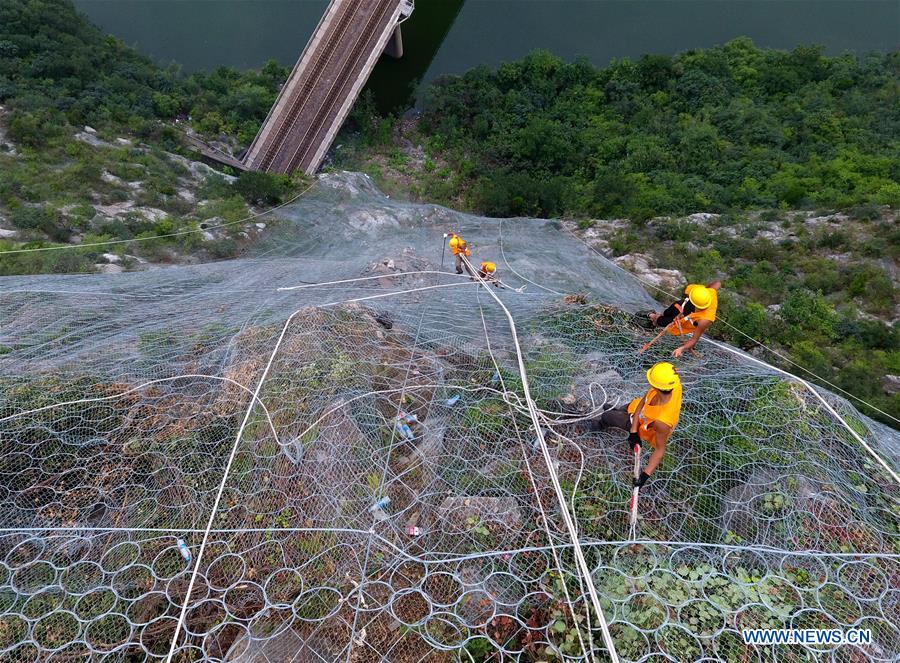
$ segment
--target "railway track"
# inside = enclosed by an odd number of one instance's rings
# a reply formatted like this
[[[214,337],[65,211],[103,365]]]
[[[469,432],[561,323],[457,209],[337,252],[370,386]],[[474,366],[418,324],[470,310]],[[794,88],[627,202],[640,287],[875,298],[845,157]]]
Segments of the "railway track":
[[[353,75],[359,66],[360,60],[371,55],[371,43],[383,29],[384,22],[391,15],[398,5],[397,0],[380,0],[368,19],[364,28],[339,74],[333,81],[324,100],[309,125],[312,138],[305,138],[294,152],[288,162],[288,172],[300,166],[305,169],[310,152],[316,153],[330,127],[327,120],[335,110],[336,106],[345,98],[344,91],[356,84],[356,76]]]
[[[326,39],[326,43],[318,49],[314,59],[301,73],[304,79],[299,88],[294,90],[289,107],[286,112],[279,120],[273,136],[269,136],[263,159],[258,163],[257,167],[262,170],[268,170],[278,153],[286,137],[290,133],[298,116],[305,108],[316,80],[315,72],[321,72],[331,58],[347,31],[363,0],[348,0],[339,15],[337,25],[334,26]]]
[[[391,17],[399,8],[400,0],[347,0],[337,11],[325,36],[301,71],[296,72],[300,79],[284,101],[283,111],[268,120],[276,123],[260,146],[261,156],[247,163],[258,170],[291,172],[299,167],[305,170],[316,165],[311,163],[321,148],[339,114],[347,96],[356,84],[366,61],[377,47]]]

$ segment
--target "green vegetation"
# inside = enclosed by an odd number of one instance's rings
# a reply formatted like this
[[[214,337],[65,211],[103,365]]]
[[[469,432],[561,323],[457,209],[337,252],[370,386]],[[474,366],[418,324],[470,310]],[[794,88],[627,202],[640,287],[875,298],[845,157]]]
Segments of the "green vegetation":
[[[893,321],[900,294],[888,266],[900,258],[896,208],[900,203],[900,53],[826,57],[818,47],[802,46],[789,52],[758,48],[743,38],[709,49],[615,61],[602,70],[582,61],[567,63],[543,51],[492,70],[482,67],[432,85],[419,123],[398,120],[392,129],[364,99],[353,111],[360,138],[345,151],[343,165],[363,169],[391,194],[438,202],[488,215],[568,216],[581,231],[595,226],[614,256],[638,252],[650,255],[660,267],[677,268],[692,282],[724,278],[722,317],[745,333],[773,347],[789,360],[764,357],[796,372],[794,361],[895,417],[900,417],[900,395],[884,392],[884,376],[900,374],[900,339]],[[712,334],[748,349],[756,345],[743,335],[719,323]],[[831,223],[805,223],[807,216],[791,210],[817,210],[815,216],[844,212]],[[612,230],[597,218],[629,218],[623,228]],[[720,215],[702,222],[683,218],[698,211]],[[896,424],[863,405],[865,413]]]
[[[721,322],[713,327],[712,335],[746,349],[756,347],[753,338],[779,352],[786,361],[766,352],[762,358],[809,379],[792,361],[895,417],[900,417],[900,395],[884,393],[884,376],[900,374],[900,328],[893,322],[900,292],[887,267],[900,259],[900,235],[895,211],[876,208],[877,217],[868,216],[869,208],[855,208],[840,216],[832,216],[833,223],[810,223],[805,214],[780,211],[746,214],[733,213],[702,223],[662,218],[609,235],[610,250],[615,256],[639,251],[651,255],[660,266],[679,269],[689,282],[704,282],[723,277]],[[897,423],[856,401],[863,412],[893,426]],[[668,304],[668,296],[652,291],[653,295]]]
[[[492,215],[577,216],[624,216],[638,221],[662,214],[768,207],[835,206],[900,203],[897,165],[900,161],[900,89],[895,85],[900,68],[900,53],[872,54],[861,60],[851,55],[827,58],[818,47],[806,46],[787,52],[757,48],[745,37],[715,48],[689,51],[676,56],[647,55],[634,62],[623,58],[600,70],[583,61],[568,64],[546,52],[538,51],[519,62],[504,64],[495,71],[480,67],[432,86],[420,127],[438,144],[454,167],[471,172],[465,180],[473,206]]]
[[[248,144],[271,105],[288,71],[271,61],[259,71],[238,72],[225,67],[208,74],[182,75],[177,67],[162,68],[111,36],[106,36],[77,12],[70,0],[27,0],[0,3],[0,138],[0,225],[19,231],[14,240],[0,240],[0,253],[21,248],[40,248],[56,242],[89,244],[116,239],[139,239],[118,253],[125,268],[135,264],[124,257],[130,254],[156,261],[176,261],[182,253],[204,253],[213,259],[234,256],[245,241],[245,224],[234,223],[250,215],[249,205],[276,205],[294,188],[290,179],[254,173],[241,176],[231,184],[211,169],[199,167],[181,157],[191,155],[174,120],[212,140],[235,135],[239,144]],[[0,274],[91,271],[114,246],[2,256]],[[202,226],[232,223],[206,239],[200,236]]]

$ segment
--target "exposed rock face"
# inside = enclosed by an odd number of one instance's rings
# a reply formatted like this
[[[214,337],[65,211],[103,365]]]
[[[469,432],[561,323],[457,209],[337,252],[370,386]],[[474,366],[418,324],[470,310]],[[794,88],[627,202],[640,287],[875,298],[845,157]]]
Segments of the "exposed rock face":
[[[685,282],[685,278],[680,271],[655,267],[655,259],[645,254],[636,253],[624,255],[614,259],[613,262],[627,270],[637,275],[640,279],[666,291],[679,291]]]
[[[409,248],[404,248],[399,255],[387,256],[375,263],[371,264],[364,274],[369,275],[383,275],[387,278],[378,279],[378,284],[385,288],[394,288],[400,281],[396,278],[391,278],[390,275],[408,272],[418,272],[438,269],[428,260],[417,255]],[[404,278],[403,283],[412,286],[419,284],[424,284],[425,275],[414,275]]]
[[[89,127],[85,127],[85,131],[79,132],[74,135],[74,138],[94,147],[108,147],[112,145],[96,136],[96,131]]]
[[[117,176],[114,175],[105,170],[101,172],[100,179],[107,183],[120,185],[123,184],[123,180]]]
[[[719,214],[703,212],[699,212],[687,216],[684,219],[692,223],[705,224],[716,221],[720,218]]]
[[[896,375],[885,375],[882,381],[882,388],[884,392],[890,395],[900,393],[900,376]]]
[[[154,222],[164,219],[168,217],[168,213],[161,209],[149,207],[135,206],[134,201],[124,201],[126,202],[115,203],[107,205],[97,204],[94,207],[98,214],[104,217],[114,218],[127,216],[131,214],[140,216],[149,221]]]
[[[568,231],[578,236],[592,248],[600,253],[605,257],[612,258],[614,254],[610,246],[609,240],[614,234],[620,230],[628,227],[630,221],[621,219],[615,219],[611,220],[597,220],[593,221],[594,225],[586,229],[581,229],[573,222],[564,220],[563,224]]]

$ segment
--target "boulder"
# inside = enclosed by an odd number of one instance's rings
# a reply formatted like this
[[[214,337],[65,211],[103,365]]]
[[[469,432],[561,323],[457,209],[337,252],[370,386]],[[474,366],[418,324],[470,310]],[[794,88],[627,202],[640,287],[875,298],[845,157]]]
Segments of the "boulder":
[[[900,393],[900,375],[885,375],[882,380],[882,388],[885,393],[891,395]]]
[[[100,139],[93,133],[85,131],[75,133],[74,138],[95,147],[108,147],[110,144]]]
[[[642,280],[656,287],[666,291],[679,291],[685,282],[684,276],[677,270],[657,268],[654,260],[651,256],[639,253],[627,254],[614,259],[614,263],[635,274]]]
[[[126,201],[107,205],[93,205],[98,214],[108,217],[115,217],[124,215],[133,211],[135,205],[133,201]]]

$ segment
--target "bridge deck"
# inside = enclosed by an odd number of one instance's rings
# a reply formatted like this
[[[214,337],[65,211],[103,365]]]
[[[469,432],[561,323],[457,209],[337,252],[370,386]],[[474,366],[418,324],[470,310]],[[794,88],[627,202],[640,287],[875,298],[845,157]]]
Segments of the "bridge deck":
[[[300,169],[311,174],[318,168],[326,152],[392,33],[399,17],[403,0],[332,0],[326,12],[250,148],[244,162],[251,169],[288,173]]]

